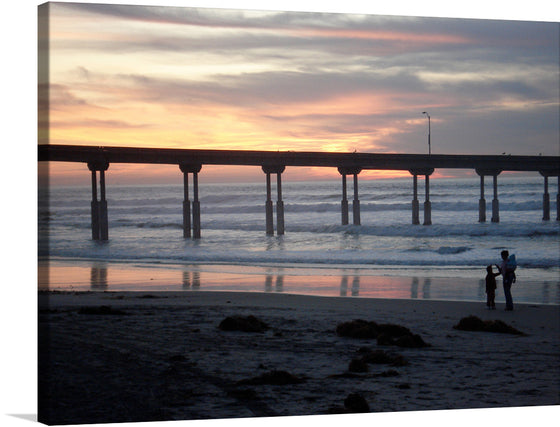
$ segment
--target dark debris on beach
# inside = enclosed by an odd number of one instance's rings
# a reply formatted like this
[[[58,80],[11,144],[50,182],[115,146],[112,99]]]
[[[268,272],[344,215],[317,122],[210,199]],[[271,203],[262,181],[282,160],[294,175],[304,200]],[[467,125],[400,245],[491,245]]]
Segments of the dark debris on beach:
[[[336,329],[337,336],[359,339],[376,339],[379,345],[395,345],[400,347],[417,348],[429,347],[430,345],[423,340],[420,335],[412,333],[409,329],[403,326],[394,324],[379,324],[373,321],[367,321],[360,319],[340,323]]]
[[[362,394],[357,392],[353,392],[346,397],[343,402],[343,406],[338,405],[330,407],[327,412],[329,414],[339,414],[362,413],[366,413],[370,412],[370,407],[366,399]]]
[[[500,320],[483,320],[474,315],[470,315],[461,319],[458,324],[453,327],[455,330],[472,331],[493,332],[500,333],[504,333],[523,336],[527,334],[522,332]]]
[[[264,322],[252,315],[246,316],[241,316],[237,315],[226,317],[219,325],[219,329],[223,331],[232,331],[253,332],[262,333],[269,329],[269,326]]]

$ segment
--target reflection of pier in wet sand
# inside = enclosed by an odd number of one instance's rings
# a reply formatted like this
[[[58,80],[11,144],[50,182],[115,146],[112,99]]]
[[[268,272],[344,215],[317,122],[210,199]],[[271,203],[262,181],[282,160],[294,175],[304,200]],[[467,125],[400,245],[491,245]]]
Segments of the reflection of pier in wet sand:
[[[345,275],[342,275],[340,283],[340,296],[348,296],[348,284],[350,277]],[[353,276],[351,284],[351,296],[359,296],[360,284],[360,276]]]
[[[421,291],[422,290],[421,299],[430,299],[430,291],[432,282],[430,278],[425,278]],[[418,299],[419,293],[418,295],[419,285],[419,278],[413,276],[411,286],[411,299]]]
[[[453,271],[432,275],[428,270],[423,276],[421,271],[405,276],[376,274],[372,270],[353,269],[311,269],[209,265],[199,264],[160,266],[140,266],[97,261],[79,265],[56,261],[47,263],[39,261],[39,290],[72,291],[88,291],[119,292],[124,291],[151,292],[168,291],[175,292],[218,291],[283,293],[335,297],[342,297],[482,301],[486,299],[484,278],[477,274],[462,272],[453,277]],[[560,284],[552,272],[550,277],[537,281],[524,280],[517,284],[515,291],[518,302],[545,304],[560,304]],[[497,302],[504,294],[498,286]]]
[[[268,273],[265,278],[264,289],[265,292],[271,292],[284,293],[284,275],[280,274],[275,276]],[[274,287],[272,286],[274,282]]]
[[[91,286],[91,290],[103,291],[108,290],[109,285],[108,278],[108,273],[107,264],[103,262],[94,262],[91,268],[90,280]]]
[[[40,290],[117,292],[124,291],[149,292],[168,291],[174,292],[213,291],[255,292],[297,294],[336,297],[361,297],[370,298],[456,300],[485,301],[485,280],[480,275],[460,273],[453,277],[453,272],[431,276],[424,276],[412,273],[408,277],[405,270],[401,276],[376,274],[371,271],[351,268],[331,269],[297,269],[288,268],[204,265],[139,266],[99,261],[79,265],[63,262],[49,262],[49,269],[44,262],[39,264]],[[549,304],[560,304],[560,283],[552,277],[538,282],[525,280],[516,287],[516,295],[519,301]],[[499,287],[497,294],[498,301],[504,296]]]
[[[199,289],[201,285],[200,274],[200,272],[195,270],[185,270],[182,274],[183,279],[182,283],[183,285],[183,289]]]

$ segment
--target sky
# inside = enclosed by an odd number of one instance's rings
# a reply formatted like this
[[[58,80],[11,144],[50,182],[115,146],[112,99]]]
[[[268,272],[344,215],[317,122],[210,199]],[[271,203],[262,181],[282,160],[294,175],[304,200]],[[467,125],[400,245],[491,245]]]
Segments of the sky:
[[[50,91],[49,121],[40,120],[39,141],[60,144],[178,148],[360,152],[375,153],[428,153],[428,128],[430,128],[432,154],[472,154],[559,155],[559,22],[514,21],[377,15],[370,14],[144,6],[79,3],[52,3],[50,9],[49,80],[39,82],[40,97],[48,83]],[[107,179],[118,183],[141,182],[182,182],[176,166],[133,165],[123,166],[113,165]],[[52,183],[89,182],[83,165],[51,165]],[[289,179],[336,178],[336,170],[301,168],[285,172]],[[263,172],[246,168],[228,168],[227,179],[248,180]],[[223,180],[224,168],[206,166],[203,172],[208,180]],[[368,177],[407,176],[406,172],[374,172],[362,173]],[[441,176],[457,171],[436,171]]]

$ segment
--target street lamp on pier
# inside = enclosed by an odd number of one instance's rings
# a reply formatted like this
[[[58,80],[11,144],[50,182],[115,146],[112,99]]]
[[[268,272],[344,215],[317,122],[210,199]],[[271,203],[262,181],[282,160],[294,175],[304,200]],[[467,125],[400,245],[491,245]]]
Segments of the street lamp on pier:
[[[421,114],[425,114],[427,116],[428,120],[428,141],[429,153],[431,156],[431,127],[430,114],[429,116],[428,112],[425,111]]]

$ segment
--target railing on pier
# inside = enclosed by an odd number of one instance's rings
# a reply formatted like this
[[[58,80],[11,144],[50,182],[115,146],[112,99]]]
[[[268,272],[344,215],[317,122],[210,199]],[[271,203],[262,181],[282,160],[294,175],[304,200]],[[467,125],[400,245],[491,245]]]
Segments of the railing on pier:
[[[77,162],[86,163],[92,174],[91,228],[93,240],[108,240],[108,225],[107,202],[105,198],[105,174],[111,163],[177,164],[184,175],[183,227],[184,238],[201,238],[200,207],[198,185],[198,175],[204,165],[260,166],[266,175],[267,195],[265,209],[267,235],[274,235],[273,206],[271,194],[271,174],[277,174],[276,233],[281,236],[285,231],[281,176],[286,167],[326,167],[337,168],[342,178],[341,223],[345,226],[349,221],[349,205],[347,197],[347,175],[353,176],[353,224],[361,225],[358,189],[358,175],[363,170],[407,170],[413,177],[412,224],[419,224],[418,175],[425,176],[425,198],[423,206],[423,225],[431,225],[431,206],[429,188],[429,178],[435,169],[474,169],[480,178],[479,222],[486,222],[485,177],[490,175],[493,179],[492,222],[499,222],[499,207],[497,177],[502,171],[530,171],[540,173],[544,178],[543,207],[543,220],[550,220],[550,196],[548,190],[548,177],[558,177],[557,209],[556,220],[560,220],[560,156],[548,156],[396,154],[372,153],[341,153],[276,151],[168,149],[121,147],[101,147],[66,145],[38,145],[38,161]],[[193,175],[193,194],[192,209],[189,197],[189,174]],[[97,171],[99,175],[100,200],[97,194]]]

